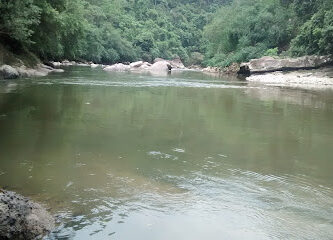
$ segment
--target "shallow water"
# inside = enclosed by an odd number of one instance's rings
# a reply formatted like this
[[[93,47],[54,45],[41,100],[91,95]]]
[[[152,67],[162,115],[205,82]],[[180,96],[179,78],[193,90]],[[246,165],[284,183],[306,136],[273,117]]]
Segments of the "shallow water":
[[[47,205],[57,218],[58,227],[47,239],[190,239],[333,239],[333,90],[312,91],[255,85],[233,79],[222,78],[191,72],[180,72],[165,76],[122,73],[107,73],[99,69],[77,68],[67,68],[65,73],[54,74],[44,78],[0,82],[0,185],[28,196]]]

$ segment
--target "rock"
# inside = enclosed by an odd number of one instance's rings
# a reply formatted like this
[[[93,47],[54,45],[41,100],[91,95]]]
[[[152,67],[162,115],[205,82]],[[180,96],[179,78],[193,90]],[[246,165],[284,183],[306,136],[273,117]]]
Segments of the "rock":
[[[163,61],[167,61],[165,59],[159,58],[155,58],[153,62],[155,63],[158,62]]]
[[[172,67],[170,63],[166,61],[157,61],[159,62],[155,62],[149,69],[151,71],[156,71],[154,72],[161,71],[167,71],[165,72],[171,71]]]
[[[90,64],[86,63],[76,63],[77,66],[82,66],[87,67],[92,66]]]
[[[185,67],[183,63],[180,58],[175,58],[177,59],[174,59],[170,61],[167,61],[171,64],[172,68],[184,69]]]
[[[62,66],[61,65],[61,63],[60,62],[56,62],[52,61],[48,63],[50,66],[54,68]]]
[[[63,60],[61,63],[61,65],[68,66],[66,65],[70,65],[70,62],[67,60]]]
[[[246,78],[247,81],[252,82],[266,84],[271,85],[284,86],[288,86],[304,88],[333,88],[333,67],[323,67],[323,68],[308,70],[303,70],[283,72],[281,71],[271,72],[260,74],[254,74]]]
[[[2,65],[0,68],[0,78],[7,79],[14,79],[19,77],[19,72],[14,68],[8,65]]]
[[[154,61],[154,63],[161,62],[168,62],[171,66],[173,68],[181,68],[179,69],[185,68],[185,67],[180,58],[176,58],[172,60],[167,60],[160,58],[155,58]]]
[[[131,70],[137,70],[135,69],[142,70],[149,70],[152,65],[153,64],[151,64],[147,62],[143,62],[143,63],[139,68],[133,69]]]
[[[8,191],[0,190],[0,239],[39,239],[51,231],[54,227],[54,219],[40,204],[33,202],[27,198],[13,192]]]
[[[248,75],[254,73],[261,73],[279,71],[285,71],[305,69],[309,69],[318,68],[333,62],[332,58],[328,56],[303,56],[305,57],[293,58],[285,58],[285,59],[269,57],[263,57],[258,59],[254,59],[247,63],[242,63],[240,66],[239,74],[244,74]]]
[[[105,67],[103,70],[108,71],[128,71],[130,70],[130,66],[129,65],[121,64],[123,63],[119,63],[109,66]]]
[[[46,76],[51,72],[56,72],[61,73],[65,71],[62,69],[56,69],[46,65],[42,64],[38,64],[35,68],[28,68],[24,65],[22,65],[18,67],[16,67],[16,69],[21,77],[41,77]]]
[[[61,62],[61,65],[66,66],[73,66],[78,64],[74,61],[71,61],[65,60]]]
[[[96,64],[92,63],[90,65],[91,68],[96,68],[100,65],[98,64]]]
[[[132,68],[137,68],[141,66],[143,66],[141,65],[145,62],[141,61],[137,61],[137,62],[130,63],[129,66]]]

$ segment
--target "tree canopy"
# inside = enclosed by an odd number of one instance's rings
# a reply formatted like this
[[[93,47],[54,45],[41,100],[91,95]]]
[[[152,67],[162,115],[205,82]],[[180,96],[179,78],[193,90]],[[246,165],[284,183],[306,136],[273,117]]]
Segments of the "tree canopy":
[[[180,0],[62,0],[55,1],[48,0],[0,0],[0,41],[29,49],[43,60],[59,60],[63,59],[80,60],[109,63],[132,61],[139,59],[150,61],[157,57],[168,58],[180,57],[186,64],[202,64],[216,66],[226,66],[234,62],[239,62],[266,55],[291,55],[300,56],[306,54],[331,54],[333,50],[333,8],[331,0]]]

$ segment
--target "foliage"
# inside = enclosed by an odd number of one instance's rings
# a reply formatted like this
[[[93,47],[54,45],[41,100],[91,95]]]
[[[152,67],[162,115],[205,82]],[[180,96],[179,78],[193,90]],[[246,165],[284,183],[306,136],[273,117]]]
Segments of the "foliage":
[[[151,61],[158,57],[169,59],[179,57],[187,64],[201,64],[224,67],[234,62],[240,62],[265,55],[276,56],[282,53],[295,55],[314,54],[329,54],[333,52],[333,0],[327,0],[144,0],[56,0],[0,0],[0,42],[30,50],[44,60],[84,60],[105,63],[125,62],[140,59]]]
[[[202,52],[201,46],[202,32],[203,28],[208,22],[212,13],[222,4],[229,0],[192,0],[188,1],[164,0],[102,0],[98,1],[86,0],[60,0],[56,1],[46,0],[2,0],[0,7],[1,12],[0,19],[0,30],[2,35],[8,35],[12,40],[20,43],[45,60],[51,59],[58,60],[67,58],[73,60],[90,60],[96,62],[112,63],[123,61],[132,61],[140,58],[151,61],[156,57],[169,58],[180,57],[183,61],[188,61],[190,53],[195,51]]]
[[[306,54],[320,54],[324,55],[333,53],[333,2],[329,1],[327,3],[322,5],[322,6],[309,20],[304,23],[295,39],[291,43],[291,50],[292,54],[298,56]]]
[[[267,56],[278,56],[278,48],[276,47],[274,48],[268,49],[265,53],[264,55]]]
[[[250,2],[246,0],[235,0],[232,4],[221,8],[212,22],[205,29],[205,35],[209,42],[206,55],[206,64],[223,67],[228,65],[233,62],[247,61],[252,58],[256,58],[264,55],[266,50],[282,46],[290,40],[290,32],[286,27],[290,14],[283,8],[278,0],[254,0]]]
[[[205,37],[208,41],[205,59],[205,64],[210,65],[223,67],[235,62],[249,61],[252,58],[257,58],[265,55],[276,56],[283,52],[283,55],[290,53],[291,55],[298,56],[309,54],[333,54],[333,1],[329,0],[255,0],[251,1],[245,0],[234,0],[230,5],[222,6],[216,14],[212,22],[205,27]],[[286,52],[290,47],[290,51]]]
[[[1,0],[0,5],[0,36],[5,37],[9,36],[14,39],[23,43],[31,43],[30,38],[33,33],[32,27],[38,25],[40,18],[40,8],[33,4],[33,0],[17,0],[13,1],[9,0]]]

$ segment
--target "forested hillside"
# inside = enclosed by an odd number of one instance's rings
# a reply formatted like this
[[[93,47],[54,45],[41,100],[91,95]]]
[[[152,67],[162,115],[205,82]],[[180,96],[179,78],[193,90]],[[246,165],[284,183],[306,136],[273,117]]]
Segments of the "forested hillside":
[[[234,0],[231,4],[221,7],[214,16],[213,21],[205,27],[205,32],[204,39],[208,39],[208,44],[206,47],[206,64],[217,66],[226,66],[233,62],[238,62],[245,61],[265,55],[287,55],[298,56],[315,54],[324,55],[333,53],[333,0]]]
[[[333,5],[331,0],[182,0],[60,0],[56,1],[48,0],[0,0],[0,37],[1,43],[12,50],[25,49],[30,50],[43,60],[59,60],[63,59],[80,60],[108,63],[132,61],[139,59],[150,61],[157,57],[166,58],[173,58],[178,56],[187,64],[202,64],[216,66],[226,66],[233,62],[239,62],[264,55],[291,54],[295,55],[312,54],[328,54],[333,52]]]

